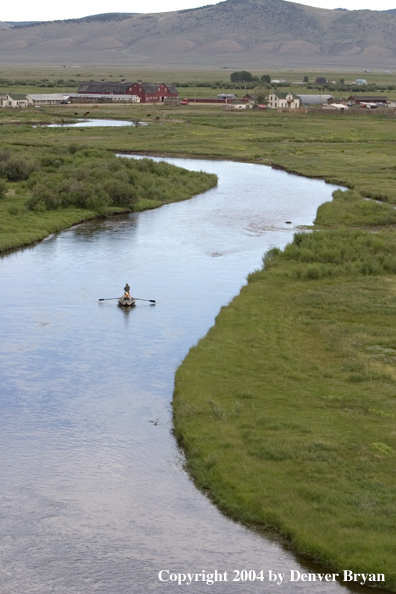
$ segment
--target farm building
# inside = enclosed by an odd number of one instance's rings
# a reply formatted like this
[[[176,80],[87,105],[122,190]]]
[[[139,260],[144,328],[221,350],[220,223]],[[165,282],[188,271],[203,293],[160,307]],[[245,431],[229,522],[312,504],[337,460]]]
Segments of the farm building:
[[[332,104],[332,105],[336,104],[343,105],[347,105],[348,101],[347,99],[340,97],[330,97],[327,101],[328,104]]]
[[[338,103],[331,103],[333,104],[328,104],[324,105],[322,109],[324,110],[333,111],[337,111],[341,112],[349,109],[349,107],[347,105]]]
[[[28,103],[26,96],[22,94],[12,93],[7,93],[0,96],[0,107],[17,108],[23,108],[27,107]]]
[[[314,105],[322,105],[327,103],[329,99],[332,99],[332,95],[328,94],[322,94],[318,95],[312,94],[300,94],[298,95],[300,98],[303,106]]]
[[[295,94],[290,92],[286,92],[274,91],[268,95],[268,107],[276,109],[281,108],[297,109],[301,106],[301,101],[299,96]]]
[[[172,98],[176,99],[178,95],[177,89],[172,84],[158,83],[144,83],[139,81],[132,85],[132,92],[137,95],[142,103],[150,103],[163,102],[167,98]]]
[[[29,105],[40,106],[58,105],[65,102],[67,99],[68,95],[57,93],[51,94],[30,94],[26,97]]]
[[[235,111],[244,110],[248,107],[248,104],[237,99],[230,102],[225,103],[223,106],[223,110],[231,111]]]
[[[229,100],[233,100],[237,99],[237,95],[232,93],[221,93],[217,94],[217,99]]]
[[[167,98],[177,99],[178,93],[174,85],[162,83],[145,83],[141,81],[132,83],[132,82],[109,83],[105,81],[101,82],[83,82],[79,87],[78,94],[85,95],[91,94],[100,95],[135,95],[139,98],[141,103],[162,103]]]
[[[78,89],[78,94],[82,94],[85,95],[89,94],[102,95],[120,95],[133,94],[131,88],[133,84],[132,82],[111,82],[109,83],[104,80],[100,82],[90,81],[81,83]]]
[[[267,108],[267,106],[263,104],[256,104],[254,105],[253,105],[252,109],[257,111],[262,110],[266,110]]]
[[[115,94],[107,95],[90,93],[84,94],[86,93],[72,93],[67,97],[71,103],[83,104],[90,103],[139,103],[140,99],[136,95],[124,94]]]
[[[318,77],[315,81],[316,84],[322,85],[327,84],[327,82],[326,78],[322,77]]]
[[[386,96],[364,95],[361,95],[357,96],[351,96],[347,98],[348,104],[372,103],[378,103],[380,104],[389,102],[388,101],[388,97]]]
[[[246,94],[242,99],[242,100],[247,102],[252,105],[256,104],[257,102],[257,95],[255,94]]]

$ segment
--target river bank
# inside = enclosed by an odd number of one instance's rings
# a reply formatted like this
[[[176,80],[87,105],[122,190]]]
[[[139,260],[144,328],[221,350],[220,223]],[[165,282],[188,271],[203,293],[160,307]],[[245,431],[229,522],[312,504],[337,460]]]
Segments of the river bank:
[[[30,149],[3,145],[0,155],[0,213],[2,220],[0,239],[0,252],[28,245],[44,239],[50,234],[91,219],[152,209],[169,203],[188,199],[216,185],[217,177],[201,172],[191,172],[163,163],[159,164],[149,160],[134,161],[111,154],[71,143],[68,147],[37,148],[33,153]]]
[[[337,572],[350,567],[355,573],[386,574],[386,584],[370,583],[396,591],[396,574],[393,568],[395,503],[394,462],[396,452],[394,390],[396,380],[395,357],[396,334],[393,322],[396,311],[395,251],[396,239],[394,230],[382,231],[373,236],[370,232],[346,230],[336,231],[315,231],[310,235],[297,234],[285,251],[271,250],[264,259],[263,270],[250,274],[247,285],[228,307],[222,309],[213,328],[190,352],[176,374],[173,406],[176,437],[186,454],[188,468],[197,485],[229,516],[259,530],[274,531],[284,536],[298,553]]]

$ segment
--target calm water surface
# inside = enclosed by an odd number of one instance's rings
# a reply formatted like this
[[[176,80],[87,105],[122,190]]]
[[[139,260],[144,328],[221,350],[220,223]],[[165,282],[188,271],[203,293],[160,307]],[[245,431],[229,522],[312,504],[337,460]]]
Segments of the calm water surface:
[[[306,570],[306,566],[276,542],[264,538],[223,517],[193,485],[183,469],[183,458],[172,437],[171,403],[175,370],[193,344],[207,332],[218,312],[239,291],[248,272],[260,266],[262,254],[271,246],[283,246],[292,239],[293,226],[312,223],[318,204],[331,198],[332,186],[255,165],[221,162],[170,160],[185,167],[218,173],[219,187],[186,202],[165,206],[157,210],[78,226],[50,238],[36,246],[4,257],[0,260],[0,321],[2,330],[0,368],[1,515],[0,520],[1,594],[119,594],[179,591],[176,583],[158,581],[159,570],[176,572],[227,571],[231,580],[233,569],[263,571],[267,581],[216,583],[210,587],[200,582],[187,587],[194,592],[241,593],[271,592],[336,594],[347,589],[337,584],[289,582],[290,569]],[[131,312],[123,312],[114,301],[101,302],[97,299],[118,297],[127,281],[136,297],[157,300],[154,307],[142,301]],[[287,574],[281,587],[267,582],[268,570]]]
[[[51,124],[40,126],[41,127],[110,127],[131,126],[135,126],[134,122],[129,121],[117,120],[95,119],[86,119],[74,123],[64,124]],[[139,122],[138,126],[146,126],[149,124],[146,122]]]

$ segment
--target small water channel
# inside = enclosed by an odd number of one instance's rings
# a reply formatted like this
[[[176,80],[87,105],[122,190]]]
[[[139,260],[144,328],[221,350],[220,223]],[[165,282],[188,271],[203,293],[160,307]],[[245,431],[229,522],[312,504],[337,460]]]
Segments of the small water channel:
[[[121,120],[91,119],[86,119],[71,123],[53,124],[40,125],[40,127],[73,127],[71,128],[80,127],[115,127],[132,126],[136,126],[135,122]],[[148,125],[148,122],[137,122],[139,127]]]
[[[261,265],[262,254],[271,246],[283,246],[292,239],[294,226],[312,223],[319,204],[330,199],[334,187],[256,165],[227,162],[168,159],[182,166],[219,174],[219,186],[189,201],[168,205],[156,210],[83,224],[53,236],[38,245],[0,258],[0,323],[2,328],[0,367],[0,436],[1,482],[0,551],[2,562],[0,594],[139,594],[180,591],[176,582],[159,580],[160,570],[179,573],[228,572],[229,580],[208,586],[204,581],[193,582],[190,591],[246,594],[263,592],[339,594],[348,590],[338,583],[290,582],[290,570],[306,571],[308,566],[274,540],[263,537],[224,517],[194,486],[183,468],[183,459],[172,434],[171,403],[175,370],[193,344],[207,332],[218,312],[240,290],[248,273]],[[123,311],[112,301],[98,302],[100,298],[117,298],[128,281],[135,297],[157,300],[154,307],[142,301],[131,311]],[[233,582],[234,570],[262,571],[266,581]],[[268,571],[286,574],[282,585],[268,581]]]

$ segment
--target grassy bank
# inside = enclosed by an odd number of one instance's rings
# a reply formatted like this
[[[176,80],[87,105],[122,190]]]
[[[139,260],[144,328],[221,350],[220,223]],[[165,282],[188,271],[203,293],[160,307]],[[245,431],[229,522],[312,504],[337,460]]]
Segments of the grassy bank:
[[[119,212],[133,212],[187,199],[216,185],[218,177],[201,172],[192,172],[164,163],[156,163],[148,159],[137,160],[117,157],[111,153],[85,147],[75,143],[66,147],[36,148],[34,152],[24,147],[3,146],[0,151],[0,251],[18,247],[40,240],[52,233],[68,227],[78,222],[98,216],[104,217]]]
[[[394,468],[396,453],[395,417],[396,345],[396,281],[393,274],[396,270],[396,236],[392,230],[374,235],[368,232],[342,230],[300,235],[281,253],[275,249],[265,257],[265,268],[250,275],[249,283],[228,307],[222,309],[208,335],[193,348],[177,372],[173,405],[176,435],[186,453],[188,467],[198,486],[207,492],[224,512],[249,525],[283,534],[298,553],[336,570],[349,569],[359,573],[386,573],[386,587],[396,592],[396,572],[394,568],[396,503]]]
[[[35,128],[27,122],[52,121],[70,120],[78,112],[81,117],[88,108],[71,106],[38,110],[28,110],[16,115],[15,110],[2,110],[0,120],[3,142],[19,146],[28,146],[33,152],[40,147],[66,147],[72,143],[113,151],[165,154],[232,159],[267,164],[275,163],[287,169],[309,177],[316,177],[343,184],[355,189],[362,197],[378,198],[396,204],[395,134],[396,119],[372,114],[282,114],[269,110],[265,113],[250,112],[242,113],[224,112],[220,106],[183,106],[175,109],[156,106],[118,106],[104,105],[89,109],[89,117],[125,119],[131,121],[139,119],[150,123],[146,127],[95,128]]]

